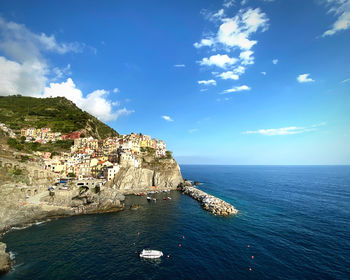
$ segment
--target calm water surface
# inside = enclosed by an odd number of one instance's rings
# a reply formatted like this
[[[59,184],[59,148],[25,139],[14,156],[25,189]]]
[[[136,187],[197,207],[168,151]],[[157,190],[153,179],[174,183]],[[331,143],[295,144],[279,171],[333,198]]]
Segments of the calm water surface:
[[[116,213],[75,217],[60,219],[7,234],[3,240],[15,256],[16,263],[14,271],[0,279],[350,279],[350,166],[344,166],[210,166],[185,165],[181,167],[184,177],[202,182],[201,189],[222,198],[231,203],[240,211],[236,217],[225,218],[213,216],[202,210],[198,202],[175,191],[168,194],[173,200],[163,200],[164,194],[158,194],[156,203],[148,203],[144,197],[129,197],[126,202],[129,205],[136,203],[141,205],[141,209],[134,211],[128,210]],[[140,259],[136,253],[148,246],[163,251],[165,255],[161,260],[149,261]]]

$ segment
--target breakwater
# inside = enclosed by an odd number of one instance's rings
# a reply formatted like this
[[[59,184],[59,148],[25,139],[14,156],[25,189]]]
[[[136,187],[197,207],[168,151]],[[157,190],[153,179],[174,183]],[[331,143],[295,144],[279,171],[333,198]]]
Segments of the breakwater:
[[[238,211],[235,207],[228,203],[216,197],[198,189],[194,187],[193,186],[191,182],[186,180],[183,184],[180,184],[179,189],[182,192],[190,196],[201,203],[202,208],[211,213],[215,215],[225,216],[234,215],[238,213]]]

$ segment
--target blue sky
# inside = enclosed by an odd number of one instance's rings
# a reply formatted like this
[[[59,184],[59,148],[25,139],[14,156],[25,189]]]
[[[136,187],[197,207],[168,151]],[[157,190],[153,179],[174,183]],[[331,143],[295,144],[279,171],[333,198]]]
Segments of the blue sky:
[[[83,109],[103,120],[120,133],[141,132],[166,141],[179,163],[221,164],[350,164],[350,0],[321,0],[299,1],[290,0],[204,1],[29,1],[4,0],[0,6],[0,95],[18,94],[41,97],[66,96]]]

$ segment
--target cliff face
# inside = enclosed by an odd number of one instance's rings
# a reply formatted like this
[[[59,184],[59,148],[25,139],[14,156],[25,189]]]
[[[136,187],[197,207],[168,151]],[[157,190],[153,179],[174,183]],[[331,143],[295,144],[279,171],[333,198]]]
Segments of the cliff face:
[[[6,244],[0,242],[0,275],[5,273],[9,271],[10,271],[11,267],[11,261],[9,253],[6,252]]]
[[[176,189],[183,180],[181,173],[180,168],[176,161],[172,159],[165,159],[160,162],[144,162],[141,168],[127,167],[122,167],[119,171],[114,179],[110,184],[113,188],[118,190],[125,194],[131,194],[145,191],[161,189]]]
[[[124,207],[121,202],[126,198],[117,190],[103,187],[97,191],[94,187],[83,190],[77,186],[71,186],[71,190],[56,190],[50,193],[46,187],[18,187],[10,185],[0,187],[0,203],[1,207],[0,216],[0,234],[14,226],[20,227],[46,219],[61,216],[68,216],[87,213],[95,213],[119,211]]]

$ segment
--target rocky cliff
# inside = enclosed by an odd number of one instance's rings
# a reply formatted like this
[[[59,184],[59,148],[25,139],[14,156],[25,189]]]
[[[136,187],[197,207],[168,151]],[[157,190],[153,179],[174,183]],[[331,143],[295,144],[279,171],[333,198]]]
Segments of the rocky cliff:
[[[11,267],[11,259],[9,253],[6,252],[6,244],[0,242],[0,275],[5,273],[9,271],[10,271]]]
[[[176,189],[183,180],[179,166],[174,159],[164,159],[157,162],[150,162],[144,161],[141,168],[129,167],[123,167],[121,168],[112,182],[110,182],[110,186],[120,191],[125,194],[133,194],[141,192],[145,192],[151,190]]]

